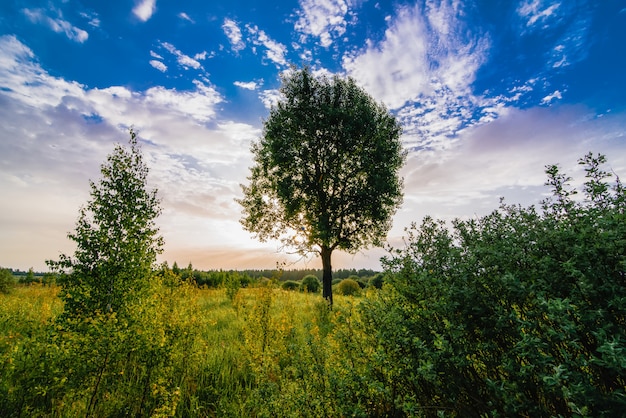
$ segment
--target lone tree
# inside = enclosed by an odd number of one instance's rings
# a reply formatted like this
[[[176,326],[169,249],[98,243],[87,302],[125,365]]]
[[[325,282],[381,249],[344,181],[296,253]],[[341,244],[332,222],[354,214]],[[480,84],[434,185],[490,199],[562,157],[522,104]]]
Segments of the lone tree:
[[[264,123],[264,134],[251,148],[254,158],[248,185],[242,185],[244,197],[238,201],[243,207],[242,226],[261,240],[279,239],[285,247],[292,248],[304,255],[314,252],[321,256],[323,267],[323,296],[332,306],[332,279],[331,256],[335,249],[353,253],[373,245],[380,245],[391,226],[391,218],[402,201],[402,180],[398,175],[406,157],[400,142],[401,126],[383,105],[377,103],[351,79],[315,77],[307,67],[284,77],[281,89],[284,99],[271,109],[269,117]]]
[[[131,129],[128,149],[118,144],[101,167],[102,178],[97,184],[90,180],[91,200],[80,211],[75,231],[67,235],[77,246],[73,257],[62,254],[59,261],[47,261],[51,268],[62,273],[62,294],[65,304],[64,317],[90,317],[96,314],[123,311],[126,301],[138,294],[151,277],[157,254],[161,252],[163,241],[153,220],[161,213],[156,190],[147,190],[148,169],[143,160],[135,133]]]

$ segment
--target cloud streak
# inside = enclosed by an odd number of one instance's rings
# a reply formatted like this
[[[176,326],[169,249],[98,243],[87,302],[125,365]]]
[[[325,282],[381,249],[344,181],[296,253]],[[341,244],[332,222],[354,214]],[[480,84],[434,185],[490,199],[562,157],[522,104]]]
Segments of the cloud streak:
[[[58,10],[54,9],[50,11],[58,16],[54,17],[51,17],[47,15],[45,10],[41,9],[23,9],[22,11],[27,18],[33,23],[40,23],[57,33],[62,33],[66,35],[68,39],[79,43],[83,43],[87,41],[89,36],[88,32],[73,25],[62,17],[62,13]],[[93,20],[89,23],[94,24]]]

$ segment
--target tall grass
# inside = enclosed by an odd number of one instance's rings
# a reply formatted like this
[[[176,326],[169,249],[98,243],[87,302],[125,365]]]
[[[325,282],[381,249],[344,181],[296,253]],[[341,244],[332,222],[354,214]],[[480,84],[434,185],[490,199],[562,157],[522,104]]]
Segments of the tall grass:
[[[309,416],[366,415],[369,407],[361,401],[368,392],[360,383],[366,362],[361,357],[367,350],[364,337],[353,324],[356,319],[355,298],[338,296],[331,312],[319,295],[286,291],[273,287],[245,288],[230,296],[226,289],[203,289],[182,285],[160,287],[153,297],[133,307],[137,314],[136,323],[123,323],[115,318],[100,316],[78,326],[85,332],[79,333],[62,328],[54,320],[63,311],[56,287],[17,287],[11,295],[0,295],[0,416],[119,416],[123,415],[204,417],[217,416]]]

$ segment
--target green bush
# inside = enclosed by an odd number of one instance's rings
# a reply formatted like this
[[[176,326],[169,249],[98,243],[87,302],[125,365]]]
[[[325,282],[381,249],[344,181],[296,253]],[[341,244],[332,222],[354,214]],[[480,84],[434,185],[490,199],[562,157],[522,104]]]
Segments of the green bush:
[[[285,290],[291,291],[300,289],[300,283],[296,281],[290,280],[289,280],[282,283],[281,286],[282,289]]]
[[[332,280],[332,284],[333,286],[337,285],[342,282],[343,279],[337,278]]]
[[[568,185],[569,178],[560,173],[555,165],[547,168],[548,184],[552,187],[553,197],[542,203],[542,210],[504,205],[489,215],[476,219],[454,221],[451,228],[444,222],[426,218],[419,228],[415,225],[408,231],[407,246],[384,261],[393,284],[362,305],[366,334],[374,336],[373,346],[377,346],[376,361],[383,372],[379,377],[382,387],[393,388],[394,396],[387,403],[409,415],[426,409],[456,416],[621,416],[626,406],[626,260],[626,195],[619,179],[612,187],[604,180],[611,175],[599,169],[605,157],[589,154],[580,161],[586,166],[587,177],[583,199],[572,199],[575,192]]]
[[[321,285],[320,281],[319,280],[315,275],[310,274],[305,276],[302,280],[300,287],[301,290],[304,291],[308,292],[315,293],[319,292]]]
[[[337,293],[346,296],[355,295],[360,294],[361,288],[358,282],[352,279],[348,278],[341,281],[336,287]]]
[[[377,289],[381,289],[383,285],[384,281],[384,274],[382,273],[378,273],[369,280],[369,286],[373,287]]]
[[[10,270],[2,268],[0,268],[0,293],[9,293],[11,289],[15,284],[15,280]]]

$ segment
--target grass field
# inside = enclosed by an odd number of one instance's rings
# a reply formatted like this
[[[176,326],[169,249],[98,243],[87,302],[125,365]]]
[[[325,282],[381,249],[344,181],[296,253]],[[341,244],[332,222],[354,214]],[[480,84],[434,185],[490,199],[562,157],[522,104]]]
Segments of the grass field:
[[[229,296],[225,289],[200,289],[189,286],[159,288],[151,302],[137,307],[137,323],[123,323],[102,317],[80,325],[80,331],[62,329],[54,320],[62,311],[62,303],[58,296],[59,288],[35,285],[16,287],[10,295],[0,295],[0,355],[2,382],[0,386],[0,415],[5,416],[314,416],[344,416],[349,407],[350,415],[367,415],[367,409],[376,405],[358,405],[360,397],[347,401],[346,396],[353,396],[367,350],[364,338],[351,323],[356,319],[358,298],[336,296],[333,311],[327,308],[320,295],[283,290],[273,287],[245,288]]]

